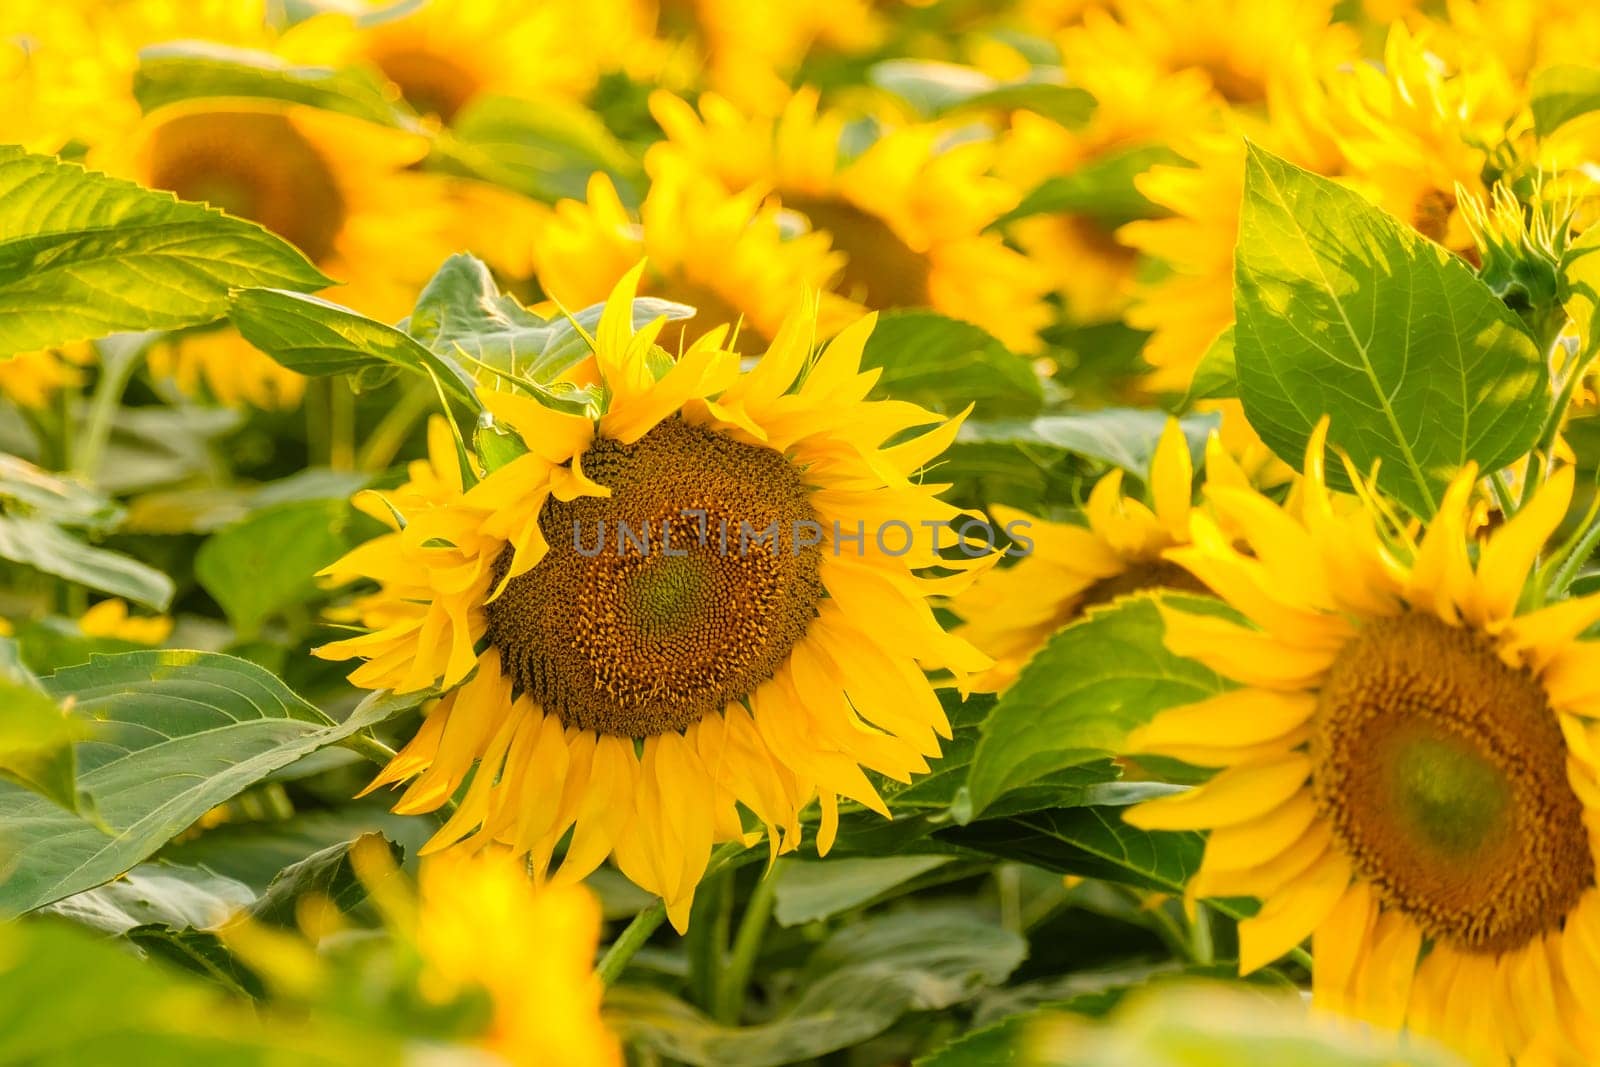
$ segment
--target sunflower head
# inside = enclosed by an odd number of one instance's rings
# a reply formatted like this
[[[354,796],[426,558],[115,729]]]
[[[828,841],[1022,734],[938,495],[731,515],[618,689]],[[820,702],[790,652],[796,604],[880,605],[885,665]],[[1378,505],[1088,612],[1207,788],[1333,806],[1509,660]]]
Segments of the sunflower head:
[[[1194,514],[1192,543],[1168,552],[1254,625],[1164,610],[1169,648],[1209,665],[1241,686],[1204,702],[1162,713],[1130,739],[1130,748],[1223,769],[1203,787],[1129,811],[1128,820],[1146,828],[1212,830],[1191,894],[1261,897],[1261,912],[1240,924],[1241,969],[1258,968],[1312,935],[1316,938],[1315,998],[1328,1007],[1443,1037],[1479,1055],[1516,1058],[1531,1045],[1527,1011],[1556,1044],[1584,1048],[1594,1023],[1584,1004],[1600,964],[1592,951],[1599,917],[1594,832],[1600,825],[1592,720],[1599,715],[1595,647],[1578,638],[1600,615],[1600,601],[1591,596],[1526,611],[1525,589],[1571,499],[1572,469],[1557,469],[1530,503],[1484,538],[1471,534],[1476,472],[1468,467],[1450,487],[1424,533],[1393,523],[1353,470],[1358,499],[1331,494],[1322,473],[1324,423],[1310,445],[1305,479],[1284,506],[1241,486],[1208,490],[1209,511]],[[1535,989],[1533,1007],[1516,1001]]]
[[[991,509],[996,525],[1019,536],[1025,555],[1013,566],[988,572],[952,602],[952,608],[967,621],[959,633],[995,659],[995,666],[978,681],[981,689],[1000,689],[1010,684],[1030,657],[1060,628],[1081,618],[1095,606],[1158,588],[1205,592],[1205,586],[1164,555],[1168,549],[1188,542],[1193,470],[1189,446],[1176,420],[1169,419],[1153,452],[1143,499],[1124,493],[1121,469],[1105,474],[1092,488],[1085,506],[1083,524],[1049,522],[1005,506]],[[1207,447],[1208,480],[1215,484],[1248,484],[1237,464],[1213,436]]]
[[[871,318],[851,325],[815,354],[816,312],[790,319],[750,371],[725,347],[726,326],[704,333],[675,358],[658,344],[665,321],[633,328],[633,299],[645,265],[630,270],[608,300],[592,341],[598,403],[593,417],[558,412],[515,390],[484,395],[490,412],[522,437],[528,452],[472,481],[433,465],[388,500],[393,532],[357,549],[327,571],[332,580],[375,579],[381,588],[350,608],[369,633],[323,647],[322,656],[366,660],[350,677],[363,686],[447,690],[415,738],[373,785],[410,781],[398,810],[435,809],[472,777],[458,809],[429,847],[498,840],[528,855],[541,878],[564,840],[560,879],[581,877],[610,854],[628,877],[661,896],[681,929],[714,841],[748,840],[743,812],[766,832],[773,854],[799,846],[802,808],[819,800],[818,848],[825,852],[837,830],[839,797],[887,811],[864,769],[902,781],[925,769],[949,728],[923,669],[946,671],[958,684],[990,661],[938,625],[928,598],[956,592],[992,559],[938,533],[961,516],[913,476],[952,439],[956,425],[912,405],[865,399],[877,375],[858,368]],[[934,428],[891,446],[884,443],[919,425]]]

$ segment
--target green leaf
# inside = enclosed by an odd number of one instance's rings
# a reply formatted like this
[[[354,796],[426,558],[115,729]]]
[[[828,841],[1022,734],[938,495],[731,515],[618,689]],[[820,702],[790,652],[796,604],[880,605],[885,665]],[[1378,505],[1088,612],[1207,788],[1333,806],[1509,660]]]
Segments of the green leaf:
[[[1381,461],[1378,483],[1422,516],[1432,515],[1442,489],[1468,460],[1486,471],[1498,470],[1531,449],[1550,408],[1550,387],[1543,357],[1516,317],[1462,261],[1340,185],[1250,146],[1236,262],[1236,356],[1240,396],[1250,423],[1281,458],[1298,467],[1313,428],[1324,415],[1331,416],[1330,441],[1346,450],[1362,471]]]
[[[470,254],[458,254],[447,259],[422,292],[410,317],[402,325],[406,333],[436,354],[475,369],[497,372],[515,380],[549,406],[580,415],[588,412],[593,401],[589,390],[557,380],[593,354],[585,333],[592,337],[604,308],[601,304],[547,320],[525,309],[515,298],[500,291],[487,266]],[[635,330],[659,318],[678,321],[693,316],[694,308],[654,298],[637,298],[632,309]]]
[[[46,1067],[74,1067],[85,1064],[206,1064],[210,1067],[253,1067],[273,1063],[293,1063],[316,1067],[381,1062],[401,1062],[404,1057],[395,1037],[375,1028],[359,1034],[301,1020],[272,1016],[259,1018],[246,1006],[165,967],[141,960],[100,937],[58,922],[0,925],[0,1062]]]
[[[15,456],[0,453],[0,497],[10,505],[21,505],[33,514],[59,525],[101,530],[114,526],[122,516],[122,509],[102,493],[68,477],[46,471]]]
[[[1567,122],[1600,109],[1600,68],[1571,65],[1560,65],[1539,70],[1530,82],[1530,106],[1537,136],[1546,138]]]
[[[912,1011],[940,1011],[965,1001],[984,988],[1003,982],[1022,961],[1027,945],[1020,936],[963,910],[910,911],[872,918],[845,927],[816,950],[801,977],[803,993],[771,1021],[747,1027],[729,1027],[712,1022],[695,1009],[660,990],[622,986],[609,991],[606,1006],[608,1020],[620,1034],[667,1057],[704,1067],[732,1063],[750,1067],[765,1067],[818,1057],[872,1038]]]
[[[429,350],[402,331],[321,298],[270,288],[249,288],[235,293],[228,315],[244,337],[283,366],[309,376],[353,373],[367,367],[396,367],[432,376],[449,395],[477,411],[474,379],[457,362]]]
[[[392,127],[418,128],[417,120],[399,109],[386,93],[384,81],[366,70],[356,68],[338,69],[294,66],[274,54],[201,41],[182,41],[143,48],[133,80],[133,94],[146,114],[166,105],[195,98],[267,99],[311,106]]]
[[[292,246],[255,224],[50,157],[31,155],[11,146],[0,146],[0,356],[89,340],[121,331],[176,328],[211,321],[226,312],[229,289],[252,286],[311,290],[332,284]]]
[[[1204,843],[1200,834],[1144,831],[1123,823],[1116,809],[1181,789],[1160,783],[1117,783],[1102,788],[1100,805],[1044,810],[940,830],[938,837],[963,848],[1029,864],[1060,873],[1100,879],[1180,895],[1200,864]]]
[[[54,524],[40,519],[0,515],[0,558],[27,565],[49,574],[95,589],[120,596],[157,610],[166,610],[175,592],[171,577],[125,555],[94,547],[78,540]]]
[[[73,746],[85,733],[82,724],[68,717],[54,700],[33,686],[8,680],[0,682],[0,778],[13,782],[45,797],[68,811],[77,811],[77,765]]]
[[[345,529],[352,512],[343,499],[293,502],[266,508],[215,533],[201,544],[193,562],[196,580],[219,603],[240,635],[247,638],[256,634],[265,620],[286,609],[303,603],[317,592],[316,573],[339,558],[348,548]]]
[[[864,349],[862,369],[883,368],[877,387],[881,393],[953,414],[973,403],[977,417],[1033,414],[1041,407],[1044,393],[1029,360],[1012,352],[982,328],[929,311],[909,310],[883,313]]]
[[[1067,213],[1087,216],[1110,229],[1132,220],[1156,217],[1162,210],[1138,190],[1135,179],[1156,165],[1180,165],[1184,158],[1164,145],[1138,145],[1098,157],[1066,174],[1049,178],[1028,193],[1017,206],[998,219],[991,226],[999,227],[1012,220],[1048,213]]]
[[[257,896],[248,885],[207,870],[162,863],[141,864],[110,883],[61,899],[40,911],[60,916],[108,934],[121,935],[139,926],[159,925],[177,929],[204,929],[215,925],[254,903]]]
[[[925,118],[935,118],[945,114],[990,111],[1031,110],[1070,128],[1082,125],[1092,115],[1097,101],[1086,90],[1046,81],[1001,82],[976,68],[936,60],[892,59],[874,64],[867,73],[869,82],[899,97]]]
[[[1068,453],[1119,467],[1142,480],[1148,477],[1154,453],[1168,418],[1160,412],[1143,409],[1107,409],[1102,411],[1061,415],[1043,415],[1030,419],[968,420],[958,433],[957,444],[976,445],[1004,444],[1031,450],[1043,449],[1062,454]],[[1187,415],[1179,421],[1193,455],[1203,458],[1205,440],[1221,420],[1217,414]]]
[[[529,100],[484,95],[472,100],[455,118],[449,135],[441,139],[437,150],[445,164],[548,203],[563,199],[586,200],[589,177],[598,172],[609,176],[626,203],[637,203],[643,183],[642,167],[596,115],[578,104],[556,98]]]
[[[825,919],[868,903],[892,890],[949,864],[950,856],[908,855],[876,858],[848,858],[813,861],[784,859],[770,877],[776,877],[774,916],[781,926],[790,926]]]
[[[996,1023],[970,1032],[929,1054],[914,1061],[913,1067],[1018,1067],[1035,1062],[1030,1055],[1030,1041],[1034,1026],[1041,1020],[1053,1017],[1051,1012],[1041,1010],[1008,1016]]]
[[[1028,1047],[1031,1062],[1052,1067],[1118,1067],[1132,1063],[1146,1067],[1215,1067],[1226,1064],[1291,1064],[1295,1067],[1464,1067],[1463,1062],[1423,1038],[1343,1023],[1339,1020],[1310,1013],[1302,995],[1294,992],[1272,993],[1215,981],[1165,984],[1156,990],[1130,996],[1103,1025],[1064,1015],[1051,1026],[1038,1019]]]
[[[326,900],[343,913],[348,913],[367,898],[367,888],[356,875],[350,859],[351,851],[367,840],[383,841],[382,835],[375,833],[327,847],[284,869],[271,883],[266,891],[250,909],[250,916],[261,923],[292,929],[296,923],[296,908],[301,899],[312,895]],[[403,858],[403,851],[398,845],[385,841],[396,864]]]
[[[106,830],[18,787],[0,783],[0,849],[8,859],[0,881],[0,916],[22,913],[104,883],[139,864],[207,811],[288,764],[382,719],[392,710],[381,702],[369,702],[343,723],[334,721],[296,695],[267,671],[244,660],[213,653],[171,650],[124,653],[66,669],[42,681],[49,695],[59,700],[74,698],[73,715],[91,728],[90,740],[78,747],[79,788],[92,799]]]
[[[1225,690],[1224,682],[1210,669],[1167,650],[1163,639],[1164,629],[1155,598],[1139,595],[1091,611],[1083,619],[1062,629],[1028,663],[1014,683],[1004,692],[987,719],[968,775],[969,818],[979,817],[999,798],[1052,772],[1117,753],[1129,732],[1165,709],[1202,700]]]
[[[287,477],[253,486],[186,488],[146,493],[134,500],[128,509],[127,528],[145,532],[176,533],[212,533],[271,508],[287,504],[318,501],[346,501],[373,480],[370,474],[321,468],[308,468]]]
[[[284,870],[327,848],[335,848],[366,833],[380,833],[413,857],[438,828],[439,820],[433,815],[404,816],[391,813],[385,805],[365,801],[345,804],[334,810],[299,812],[287,820],[255,823],[231,823],[210,829],[197,837],[165,846],[159,856],[176,864],[201,866],[243,882],[262,894]]]

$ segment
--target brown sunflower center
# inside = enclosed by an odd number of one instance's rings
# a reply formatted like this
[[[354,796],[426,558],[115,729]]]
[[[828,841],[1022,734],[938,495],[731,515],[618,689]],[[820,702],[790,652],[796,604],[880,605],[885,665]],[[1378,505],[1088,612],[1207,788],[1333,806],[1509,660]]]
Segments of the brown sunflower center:
[[[1519,947],[1557,927],[1593,881],[1594,866],[1582,817],[1582,805],[1566,780],[1566,745],[1543,690],[1531,673],[1507,666],[1481,636],[1428,615],[1408,614],[1368,624],[1337,658],[1320,693],[1312,744],[1314,797],[1361,876],[1371,881],[1386,904],[1403,912],[1429,936],[1467,952],[1499,953]]]
[[[821,553],[808,531],[817,519],[800,472],[783,454],[672,418],[629,446],[601,437],[580,459],[581,469],[613,495],[547,503],[539,520],[550,551],[534,568],[510,582],[500,597],[488,605],[488,634],[518,688],[567,726],[633,738],[680,730],[748,695],[777,671],[808,628],[823,590],[819,575]],[[497,580],[509,565],[509,548],[497,565]]]
[[[482,88],[480,81],[470,70],[449,56],[435,51],[406,46],[379,44],[371,53],[372,62],[398,87],[404,100],[420,115],[434,115],[444,122],[449,123]]]
[[[663,335],[663,344],[673,348],[677,343],[676,336],[681,326],[681,343],[685,349],[701,336],[718,326],[726,325],[730,328],[724,343],[742,354],[751,355],[764,351],[770,339],[761,334],[742,310],[711,286],[680,275],[666,280],[660,285],[647,286],[650,295],[692,306],[697,310],[693,319],[670,325]],[[739,327],[737,336],[732,332],[735,325]]]
[[[1120,573],[1097,581],[1090,585],[1077,600],[1072,612],[1074,618],[1092,607],[1143,591],[1162,589],[1202,594],[1211,592],[1202,582],[1181,566],[1163,559],[1132,563]]]
[[[1453,194],[1440,189],[1429,189],[1419,196],[1413,209],[1412,224],[1417,231],[1437,243],[1444,243],[1448,236],[1450,218],[1457,205]]]
[[[283,115],[218,111],[178,116],[160,125],[151,143],[149,184],[188,200],[205,201],[234,215],[254,221],[295,244],[313,261],[322,262],[332,253],[346,217],[346,205],[331,168],[314,146]]]
[[[842,291],[872,308],[922,307],[930,304],[929,285],[931,265],[927,257],[908,246],[887,223],[843,200],[800,197],[784,198],[784,206],[806,215],[814,229],[828,231],[834,247],[846,254],[847,260],[842,277]]]

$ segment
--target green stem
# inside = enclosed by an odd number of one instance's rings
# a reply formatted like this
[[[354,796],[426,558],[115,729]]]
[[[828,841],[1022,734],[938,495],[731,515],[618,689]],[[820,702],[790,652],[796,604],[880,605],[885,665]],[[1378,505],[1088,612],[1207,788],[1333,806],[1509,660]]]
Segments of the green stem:
[[[355,470],[355,395],[345,377],[329,378],[329,467],[336,470]]]
[[[602,956],[597,966],[597,973],[606,986],[614,984],[632,958],[666,919],[665,903],[658,899],[635,916]],[[742,843],[736,841],[722,844],[711,855],[702,881],[707,880],[731,861],[748,850]]]
[[[388,467],[405,442],[417,421],[430,411],[436,399],[432,391],[421,380],[410,380],[409,385],[370,433],[355,456],[355,467],[362,471],[378,471]]]
[[[1573,359],[1529,461],[1529,465],[1521,497],[1521,503],[1524,507],[1534,496],[1542,485],[1558,435],[1575,392],[1600,348],[1591,345],[1591,350]],[[1558,335],[1545,346],[1547,365],[1551,360],[1555,345],[1561,343]]]
[[[103,352],[100,372],[91,400],[87,423],[79,438],[79,444],[72,468],[74,473],[85,478],[93,478],[99,466],[126,388],[144,353],[141,348],[114,356]]]
[[[1565,595],[1581,569],[1600,545],[1600,520],[1590,524],[1570,550],[1554,574],[1548,588],[1547,598],[1552,599]]]
[[[1195,911],[1194,918],[1190,926],[1190,956],[1195,963],[1202,966],[1212,964],[1215,959],[1211,917],[1205,904],[1196,901],[1194,907]]]
[[[597,965],[596,972],[604,985],[610,986],[616,981],[636,953],[649,939],[666,918],[665,903],[659,899],[638,913],[606,951]]]
[[[689,967],[689,990],[691,1001],[709,1012],[713,1007],[718,975],[723,968],[731,923],[734,893],[731,881],[731,872],[724,871],[705,878],[697,891],[686,937],[686,951]]]
[[[397,756],[397,752],[364,730],[347,736],[341,743],[342,746],[363,756],[380,767],[385,767]]]
[[[718,976],[712,1007],[713,1017],[724,1025],[739,1025],[750,978],[774,907],[776,879],[767,874],[758,880],[741,918],[727,965]]]

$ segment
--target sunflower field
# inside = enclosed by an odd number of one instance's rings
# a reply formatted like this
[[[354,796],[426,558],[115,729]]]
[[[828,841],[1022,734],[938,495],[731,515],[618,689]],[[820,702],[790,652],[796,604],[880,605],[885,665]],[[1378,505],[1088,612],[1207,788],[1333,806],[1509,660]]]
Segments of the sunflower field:
[[[376,1064],[691,1067],[1590,1067],[1600,1063],[1600,225],[1600,4],[1551,0],[0,0],[0,1065]]]

